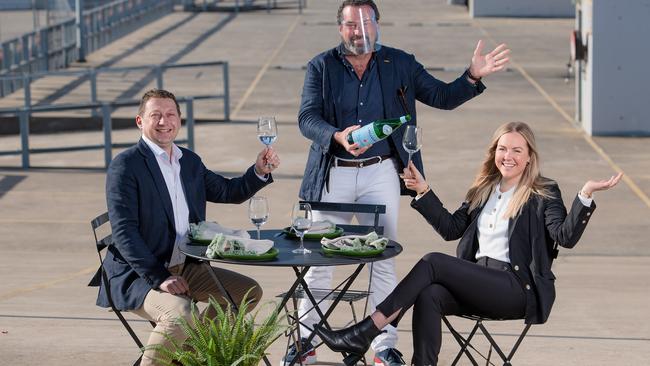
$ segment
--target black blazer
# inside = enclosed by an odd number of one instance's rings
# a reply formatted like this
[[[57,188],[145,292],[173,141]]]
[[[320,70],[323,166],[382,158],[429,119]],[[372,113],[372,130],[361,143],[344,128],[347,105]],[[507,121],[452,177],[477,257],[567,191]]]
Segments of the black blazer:
[[[111,163],[107,171],[106,191],[108,212],[112,230],[112,241],[104,262],[104,268],[108,277],[113,301],[119,310],[128,310],[140,308],[147,293],[158,286],[171,275],[165,266],[172,254],[176,233],[171,200],[164,179],[154,154],[142,139],[137,144],[119,154]],[[257,177],[252,166],[242,177],[228,179],[207,169],[198,155],[189,150],[181,148],[183,155],[180,160],[181,170],[180,175],[189,211],[189,221],[194,223],[205,220],[207,201],[225,203],[241,203],[267,184],[272,182],[271,176],[265,183]],[[96,305],[109,307],[107,295],[102,281]]]
[[[524,287],[527,295],[525,323],[544,323],[548,318],[555,298],[554,275],[551,269],[551,265],[554,258],[553,249],[555,241],[562,247],[571,248],[577,244],[596,206],[593,200],[590,207],[584,206],[576,195],[568,215],[562,200],[560,190],[555,182],[549,188],[553,198],[544,198],[535,195],[531,197],[522,209],[520,214],[509,221],[509,255],[513,270]],[[410,205],[420,212],[439,234],[446,240],[450,241],[460,238],[457,248],[457,257],[476,263],[475,255],[478,249],[477,223],[482,207],[469,211],[469,205],[466,201],[453,214],[446,210],[434,192],[430,191],[417,201],[413,200]]]

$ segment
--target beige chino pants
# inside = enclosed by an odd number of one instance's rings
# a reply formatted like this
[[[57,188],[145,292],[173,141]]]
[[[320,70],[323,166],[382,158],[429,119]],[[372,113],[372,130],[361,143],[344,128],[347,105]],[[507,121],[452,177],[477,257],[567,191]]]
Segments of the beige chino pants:
[[[190,291],[189,296],[183,295],[173,295],[159,290],[153,289],[148,293],[142,307],[131,312],[143,318],[157,323],[149,337],[141,363],[142,366],[157,365],[156,360],[162,360],[162,355],[151,347],[159,344],[167,347],[171,345],[164,335],[168,335],[179,341],[183,341],[186,337],[178,320],[181,316],[191,322],[191,301],[207,302],[210,296],[214,297],[222,306],[226,306],[228,301],[224,299],[225,294],[220,292],[217,285],[209,271],[213,271],[238,307],[246,292],[253,288],[248,296],[248,300],[253,302],[247,307],[250,312],[262,297],[262,290],[258,283],[253,279],[232,271],[212,267],[206,263],[188,262],[186,265],[169,268],[172,275],[180,275],[185,278],[189,285]],[[208,315],[214,316],[214,310],[208,306]]]

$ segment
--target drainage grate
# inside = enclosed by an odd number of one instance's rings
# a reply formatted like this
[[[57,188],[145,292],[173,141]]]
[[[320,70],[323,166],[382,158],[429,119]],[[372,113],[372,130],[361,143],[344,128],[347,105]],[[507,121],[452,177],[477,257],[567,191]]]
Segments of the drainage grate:
[[[417,22],[403,23],[385,22],[381,22],[378,24],[382,27],[402,26],[413,27],[423,27],[427,26],[432,27],[469,27],[473,24],[465,22],[443,22],[431,23]],[[306,22],[302,22],[302,26],[339,26],[335,21],[326,21]]]
[[[303,27],[304,26],[338,26],[338,24],[334,21],[319,21],[315,22],[302,22]],[[395,24],[391,22],[380,22],[380,26],[384,27],[389,26],[394,26]]]
[[[433,25],[440,27],[467,27],[471,26],[471,23],[449,23],[439,22],[441,23],[436,23]]]
[[[467,67],[468,66],[459,67],[461,66],[424,66],[425,70],[432,72],[456,72],[460,73],[465,71]],[[500,72],[511,72],[515,71],[511,68],[507,67],[505,69]]]
[[[272,69],[277,70],[281,70],[294,71],[299,70],[303,71],[307,69],[306,65],[298,65],[295,64],[291,65],[275,65],[271,67]]]
[[[337,23],[333,21],[319,21],[317,22],[303,22],[302,25],[305,26],[337,26]]]
[[[470,27],[472,23],[456,23],[446,22],[430,23],[416,22],[407,23],[409,27],[423,27],[427,26],[432,27]]]
[[[424,69],[431,72],[464,72],[467,67],[465,66],[425,66]],[[277,70],[296,71],[298,70],[303,71],[307,69],[307,66],[303,64],[281,64],[277,65],[271,66],[271,69]],[[511,68],[507,67],[501,72],[511,72],[515,71]]]

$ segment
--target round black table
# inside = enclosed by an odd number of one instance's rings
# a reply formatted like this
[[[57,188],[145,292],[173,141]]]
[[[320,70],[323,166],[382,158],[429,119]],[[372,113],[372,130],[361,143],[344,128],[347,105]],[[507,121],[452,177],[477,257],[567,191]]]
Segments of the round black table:
[[[310,266],[335,266],[348,265],[373,262],[391,258],[399,255],[402,251],[402,246],[391,240],[382,254],[374,257],[349,257],[338,255],[325,255],[322,250],[320,242],[313,240],[304,240],[304,247],[313,251],[309,254],[295,254],[291,251],[299,247],[299,240],[288,236],[281,230],[261,230],[261,239],[268,239],[274,241],[274,247],[279,250],[279,254],[275,259],[267,261],[236,260],[217,258],[206,258],[205,253],[207,246],[189,244],[181,245],[180,249],[185,255],[199,260],[251,266],[299,267]],[[256,231],[250,231],[251,238],[256,238]]]
[[[180,251],[187,256],[196,260],[251,266],[280,267],[291,267],[295,273],[296,279],[283,297],[277,311],[285,307],[289,299],[295,296],[296,290],[301,286],[304,293],[321,319],[317,327],[324,326],[331,329],[327,320],[331,314],[366,264],[391,258],[399,255],[402,251],[402,246],[397,242],[390,240],[385,249],[380,255],[371,257],[351,257],[339,255],[327,255],[322,251],[320,241],[314,240],[304,240],[304,247],[312,251],[308,254],[296,254],[291,251],[299,247],[299,239],[289,237],[281,230],[261,230],[260,238],[272,240],[279,253],[277,257],[269,261],[237,260],[218,258],[209,258],[205,256],[207,245],[184,244],[180,246]],[[340,288],[339,292],[334,298],[328,310],[323,314],[318,305],[323,300],[317,301],[304,280],[307,271],[313,266],[342,266],[345,265],[358,265],[353,273],[339,284],[331,293]],[[236,310],[237,305],[214,273],[210,271],[219,288]],[[257,231],[250,231],[251,237],[256,239]],[[308,338],[309,343],[316,334],[312,332]],[[265,357],[265,364],[271,365]],[[291,364],[295,363],[299,357],[296,357]],[[299,335],[296,339],[300,339]]]

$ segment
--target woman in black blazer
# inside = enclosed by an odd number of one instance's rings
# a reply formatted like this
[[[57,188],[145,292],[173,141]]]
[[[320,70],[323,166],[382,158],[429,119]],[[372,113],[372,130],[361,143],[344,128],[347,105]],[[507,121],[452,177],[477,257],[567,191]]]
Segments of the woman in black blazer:
[[[355,363],[364,353],[373,339],[387,323],[396,326],[406,310],[413,306],[413,334],[414,342],[413,365],[436,365],[441,343],[441,316],[446,315],[478,315],[486,317],[506,319],[525,319],[526,323],[544,323],[548,318],[555,296],[554,283],[555,277],[551,271],[554,243],[571,249],[578,242],[595,207],[591,196],[593,192],[608,189],[616,185],[623,174],[601,181],[587,181],[574,200],[568,216],[562,200],[558,184],[540,175],[539,160],[533,132],[527,124],[520,122],[503,124],[495,133],[479,172],[466,195],[466,201],[453,213],[447,211],[416,168],[411,163],[402,176],[406,187],[419,193],[410,205],[420,212],[439,234],[446,240],[459,240],[456,258],[440,253],[429,253],[423,257],[370,317],[351,327],[336,332],[321,328],[317,330],[325,344],[335,351],[351,353],[345,364]]]

